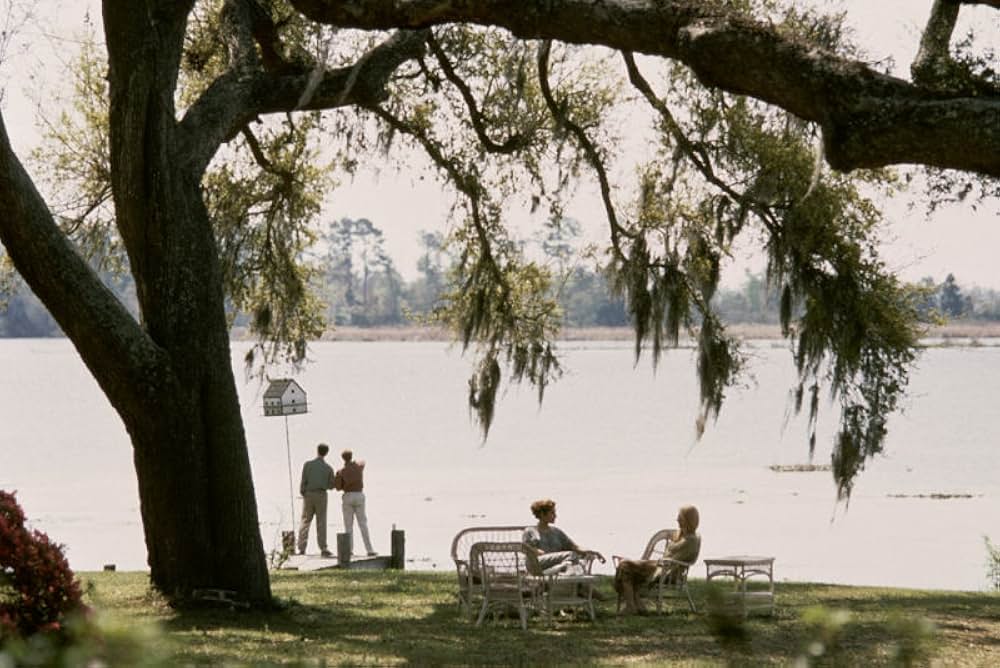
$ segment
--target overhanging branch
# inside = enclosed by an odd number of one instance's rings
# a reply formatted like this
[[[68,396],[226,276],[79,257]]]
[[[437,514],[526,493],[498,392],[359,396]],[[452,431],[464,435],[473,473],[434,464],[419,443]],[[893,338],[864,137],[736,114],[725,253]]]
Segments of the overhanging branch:
[[[780,107],[805,120],[818,123],[823,131],[828,162],[837,169],[846,170],[910,163],[963,170],[1000,177],[1000,96],[952,97],[878,72],[864,63],[844,58],[788,35],[775,26],[758,22],[727,7],[689,0],[550,0],[544,3],[526,3],[519,0],[482,0],[475,3],[457,0],[290,0],[291,4],[311,19],[331,25],[376,30],[398,27],[417,28],[461,22],[500,27],[523,39],[551,39],[578,44],[592,44],[679,60],[691,68],[705,85],[753,97]],[[1000,5],[998,0],[965,4]]]
[[[437,167],[445,173],[450,181],[467,200],[481,255],[486,266],[498,284],[502,286],[504,294],[510,291],[505,278],[493,255],[491,238],[481,206],[482,189],[476,177],[465,172],[456,159],[446,156],[439,145],[422,130],[396,116],[382,106],[374,105],[368,108],[394,130],[411,137],[421,146]],[[465,345],[469,344],[471,338],[466,336]]]
[[[488,135],[482,114],[470,88],[466,83],[457,73],[444,51],[433,36],[429,34],[427,43],[438,62],[447,79],[457,88],[467,107],[473,128],[483,147],[490,153],[509,154],[525,147],[529,141],[527,136],[517,133],[512,135],[500,143],[496,142]]]
[[[620,223],[611,196],[611,186],[603,160],[596,146],[590,139],[582,128],[569,117],[564,104],[555,99],[549,80],[549,60],[552,42],[547,40],[541,43],[538,50],[537,63],[540,90],[548,108],[556,122],[570,133],[581,147],[588,163],[597,175],[613,248],[617,256],[622,259],[625,255],[621,238],[632,236]]]
[[[309,72],[290,74],[262,70],[252,74],[231,70],[217,79],[188,111],[181,123],[181,134],[194,168],[201,173],[220,145],[234,136],[252,119],[262,114],[310,110],[331,109],[346,106],[375,104],[386,96],[385,86],[397,68],[405,62],[420,55],[423,51],[426,34],[422,32],[398,31],[362,56],[355,65],[327,70],[309,98],[303,101],[302,92],[312,86]]]

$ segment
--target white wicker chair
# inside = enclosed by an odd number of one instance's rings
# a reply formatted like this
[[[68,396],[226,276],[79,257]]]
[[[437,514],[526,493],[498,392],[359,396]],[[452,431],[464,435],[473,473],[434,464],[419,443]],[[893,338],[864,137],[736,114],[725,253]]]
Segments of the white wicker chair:
[[[452,542],[451,555],[456,567],[458,586],[457,596],[460,609],[467,615],[471,615],[481,592],[481,582],[476,568],[472,567],[474,563],[470,557],[472,546],[476,543],[520,542],[525,528],[525,526],[484,526],[468,527],[458,532]]]
[[[544,580],[529,573],[529,561],[535,556],[526,545],[519,542],[477,542],[470,547],[470,569],[478,581],[482,599],[476,625],[480,625],[491,608],[495,618],[502,612],[512,608],[517,610],[522,629],[526,629],[528,614],[533,610],[542,610]]]
[[[654,598],[657,612],[662,612],[664,599],[673,595],[683,595],[687,599],[691,612],[697,611],[688,587],[688,572],[697,560],[697,554],[691,562],[678,561],[665,556],[668,543],[677,531],[673,529],[664,529],[654,533],[647,543],[640,560],[657,561],[657,567],[653,578],[644,585],[636,590],[636,594],[642,598]],[[624,558],[616,555],[611,558],[616,569]],[[619,594],[616,609],[621,610],[622,598]]]

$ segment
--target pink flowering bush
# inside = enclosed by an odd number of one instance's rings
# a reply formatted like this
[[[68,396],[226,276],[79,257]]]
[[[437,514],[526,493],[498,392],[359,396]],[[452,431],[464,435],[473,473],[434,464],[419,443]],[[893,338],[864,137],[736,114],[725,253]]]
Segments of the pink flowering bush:
[[[37,632],[60,631],[67,613],[82,608],[80,586],[70,568],[60,546],[52,542],[46,534],[36,530],[30,531],[24,526],[25,516],[12,493],[0,490],[0,642],[16,636],[26,637]]]

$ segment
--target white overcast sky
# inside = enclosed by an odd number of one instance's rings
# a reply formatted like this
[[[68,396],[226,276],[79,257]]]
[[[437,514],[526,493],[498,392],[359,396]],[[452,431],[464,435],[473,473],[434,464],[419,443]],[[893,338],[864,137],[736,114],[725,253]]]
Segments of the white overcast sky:
[[[949,271],[955,274],[960,284],[1000,288],[1000,204],[992,202],[975,210],[968,206],[943,207],[928,218],[922,208],[910,211],[907,197],[883,204],[891,224],[883,254],[888,263],[909,281],[930,275],[940,282]],[[75,38],[83,29],[86,13],[100,30],[99,1],[87,0],[0,0],[0,30],[11,29],[1,24],[11,5],[34,5],[32,20],[16,27],[17,37],[8,44],[0,70],[3,115],[12,140],[22,159],[38,139],[38,90],[54,90],[66,76],[63,64],[71,60],[77,48]],[[325,216],[329,221],[342,217],[369,218],[385,232],[387,248],[405,277],[414,276],[420,230],[443,230],[451,196],[443,194],[433,178],[419,174],[398,174],[386,166],[381,171],[363,170],[352,183],[342,185],[332,194]],[[894,58],[897,75],[906,78],[932,0],[807,0],[811,4],[830,9],[845,8],[858,41],[873,59]],[[584,189],[568,214],[581,221],[586,231],[598,239],[605,228],[596,191]],[[973,27],[1000,47],[1000,13],[984,8],[964,9],[958,35]],[[738,254],[736,266],[729,272],[729,283],[737,283],[744,269],[759,270],[761,260],[748,251]],[[45,106],[46,115],[53,118],[57,108],[48,97]]]

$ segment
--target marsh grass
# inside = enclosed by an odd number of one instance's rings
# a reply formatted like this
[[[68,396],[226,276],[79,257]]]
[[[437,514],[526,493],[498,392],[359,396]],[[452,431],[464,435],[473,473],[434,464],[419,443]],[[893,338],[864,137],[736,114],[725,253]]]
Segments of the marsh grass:
[[[616,617],[613,593],[607,580],[600,585],[608,600],[599,604],[597,622],[566,616],[550,624],[535,616],[523,632],[514,618],[486,622],[479,628],[458,613],[453,575],[411,572],[326,571],[310,573],[276,572],[271,583],[281,608],[265,612],[207,608],[172,610],[147,588],[147,577],[140,573],[88,573],[81,576],[89,584],[87,598],[106,625],[135,627],[140,635],[152,625],[161,629],[158,647],[168,665],[435,665],[795,665],[905,665],[1000,666],[1000,598],[997,594],[922,591],[789,583],[778,583],[776,615],[722,619],[710,613],[689,614],[685,601],[673,601],[667,614],[638,617]],[[703,581],[692,581],[693,594],[701,609],[710,595]]]

